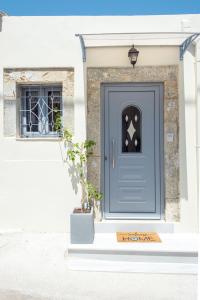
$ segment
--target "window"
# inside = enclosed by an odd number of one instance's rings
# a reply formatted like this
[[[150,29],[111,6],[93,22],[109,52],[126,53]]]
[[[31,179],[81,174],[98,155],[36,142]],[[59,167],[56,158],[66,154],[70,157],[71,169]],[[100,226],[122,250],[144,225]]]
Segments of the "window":
[[[61,118],[62,114],[62,88],[59,86],[22,86],[21,89],[20,117],[20,131],[21,137],[46,137],[57,136],[59,135],[57,129],[56,122]]]
[[[122,152],[141,152],[141,113],[139,109],[137,107],[133,106],[127,106],[122,112]]]

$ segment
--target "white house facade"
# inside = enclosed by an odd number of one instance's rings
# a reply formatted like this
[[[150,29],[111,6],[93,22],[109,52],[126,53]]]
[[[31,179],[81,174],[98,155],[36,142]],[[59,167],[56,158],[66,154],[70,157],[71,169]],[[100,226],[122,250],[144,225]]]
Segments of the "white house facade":
[[[96,142],[93,155],[88,160],[88,178],[103,194],[101,207],[96,208],[96,228],[113,228],[123,223],[154,226],[168,228],[174,232],[198,232],[199,193],[200,181],[199,177],[200,113],[200,15],[172,15],[174,16],[56,17],[19,17],[1,16],[0,35],[0,231],[69,232],[69,215],[74,207],[80,206],[80,194],[71,178],[69,167],[65,160],[66,150],[55,129],[55,115],[57,111],[62,113],[63,126],[70,129],[77,140],[91,139]],[[134,69],[128,57],[128,52],[133,44],[139,53]]]

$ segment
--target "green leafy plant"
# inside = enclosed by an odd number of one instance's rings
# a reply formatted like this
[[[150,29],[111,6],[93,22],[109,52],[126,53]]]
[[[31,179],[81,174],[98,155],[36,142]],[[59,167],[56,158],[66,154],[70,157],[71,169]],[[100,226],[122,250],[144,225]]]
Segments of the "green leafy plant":
[[[95,146],[95,142],[92,140],[86,140],[83,142],[73,142],[73,136],[71,132],[69,130],[65,129],[64,131],[63,129],[63,136],[65,143],[67,147],[67,160],[68,160],[70,164],[72,164],[76,172],[76,177],[78,178],[78,182],[80,183],[82,191],[82,197],[81,202],[83,211],[84,210],[86,210],[90,208],[94,205],[94,201],[98,201],[102,199],[102,193],[100,193],[92,183],[87,180],[87,161],[89,156],[93,154],[93,147]]]
[[[87,186],[88,196],[89,199],[93,199],[97,201],[102,200],[102,193],[98,192],[94,186],[94,185],[89,182],[87,182]]]
[[[62,119],[61,112],[57,109],[59,108],[54,108],[54,115],[55,119],[54,128],[58,133],[59,136],[61,136],[62,132]]]

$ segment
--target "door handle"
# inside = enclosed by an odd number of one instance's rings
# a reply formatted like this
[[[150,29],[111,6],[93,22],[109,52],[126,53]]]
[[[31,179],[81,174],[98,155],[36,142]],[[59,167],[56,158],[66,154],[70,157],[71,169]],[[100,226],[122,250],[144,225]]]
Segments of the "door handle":
[[[112,166],[114,170],[115,167],[115,141],[113,138],[112,143]]]

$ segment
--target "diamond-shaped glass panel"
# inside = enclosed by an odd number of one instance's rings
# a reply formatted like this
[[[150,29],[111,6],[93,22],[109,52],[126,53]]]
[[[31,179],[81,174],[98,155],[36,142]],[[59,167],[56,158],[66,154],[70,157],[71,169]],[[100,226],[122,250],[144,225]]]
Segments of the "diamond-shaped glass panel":
[[[141,112],[139,108],[135,106],[127,106],[122,112],[122,151],[123,153],[128,152],[141,152],[141,128],[142,116]]]

